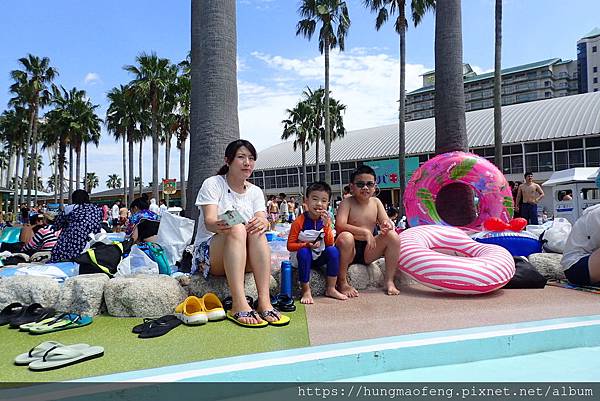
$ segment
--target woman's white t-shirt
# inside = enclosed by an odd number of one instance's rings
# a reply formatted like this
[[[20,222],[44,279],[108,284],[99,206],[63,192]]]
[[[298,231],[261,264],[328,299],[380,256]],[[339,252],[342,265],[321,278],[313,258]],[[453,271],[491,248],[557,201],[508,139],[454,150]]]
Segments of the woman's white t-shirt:
[[[196,200],[195,205],[199,207],[198,228],[194,244],[198,245],[212,237],[215,233],[208,230],[205,225],[203,211],[201,206],[206,205],[217,205],[217,215],[220,215],[229,210],[236,209],[246,221],[250,220],[257,212],[266,212],[265,203],[263,192],[258,186],[251,184],[246,184],[246,193],[240,194],[230,188],[224,176],[218,175],[207,178],[203,183]]]

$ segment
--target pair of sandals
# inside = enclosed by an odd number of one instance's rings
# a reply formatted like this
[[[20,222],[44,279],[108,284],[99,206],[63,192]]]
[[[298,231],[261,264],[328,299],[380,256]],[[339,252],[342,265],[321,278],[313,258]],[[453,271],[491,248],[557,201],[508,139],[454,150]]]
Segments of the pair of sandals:
[[[53,317],[56,312],[54,308],[47,308],[38,303],[34,303],[27,306],[17,302],[7,305],[0,313],[0,326],[9,324],[11,328],[18,328],[22,325],[39,322],[45,319]]]
[[[159,337],[168,333],[168,332],[182,324],[182,321],[174,315],[166,315],[159,318],[153,319],[145,318],[143,323],[133,327],[132,332],[138,334],[138,338],[152,338]]]
[[[296,309],[293,298],[283,293],[281,293],[276,296],[271,296],[271,305],[279,311],[286,312],[294,312]],[[232,298],[229,296],[223,300],[223,306],[226,311],[232,309],[233,303]],[[249,306],[254,309],[258,309],[258,300],[255,301],[251,296],[245,296]]]
[[[243,311],[235,313],[229,312],[232,308],[233,304],[232,298],[230,296],[223,299],[223,306],[226,312],[226,318],[243,327],[254,328],[261,328],[269,325],[278,326],[283,326],[288,325],[290,321],[289,317],[281,314],[278,309],[274,309],[258,312],[255,310],[258,305],[258,300],[254,301],[252,297],[246,295],[246,300],[251,308],[254,308],[250,311]],[[247,323],[240,320],[242,318],[252,318],[256,320],[261,320],[260,323]],[[266,320],[269,318],[275,319],[271,321]]]
[[[38,322],[34,322],[20,325],[19,328],[22,331],[27,331],[31,334],[43,334],[87,326],[93,322],[93,318],[90,316],[81,315],[76,313],[62,313],[57,316],[45,319]]]
[[[104,348],[99,346],[91,346],[87,344],[80,344],[66,345],[53,341],[46,341],[31,349],[29,352],[18,355],[13,362],[17,365],[22,366],[28,365],[29,369],[33,371],[45,371],[60,368],[100,357],[104,355]]]

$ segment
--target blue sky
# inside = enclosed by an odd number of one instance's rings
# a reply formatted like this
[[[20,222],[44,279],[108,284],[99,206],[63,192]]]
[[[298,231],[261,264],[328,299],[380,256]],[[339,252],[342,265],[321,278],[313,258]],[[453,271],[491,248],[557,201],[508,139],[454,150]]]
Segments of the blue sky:
[[[55,0],[51,2],[28,0],[3,0],[0,5],[0,112],[4,109],[9,98],[10,70],[17,68],[17,59],[29,53],[48,57],[61,74],[55,82],[68,88],[75,86],[86,91],[93,102],[100,105],[100,113],[103,118],[107,107],[106,94],[112,87],[128,82],[132,77],[121,68],[132,63],[141,51],[152,51],[175,62],[181,61],[188,52],[190,44],[190,0],[109,0],[92,2],[80,0]],[[238,47],[238,87],[241,137],[252,140],[259,151],[279,142],[286,108],[294,107],[306,85],[315,88],[323,84],[323,60],[314,37],[311,42],[295,35],[298,0],[237,0]],[[331,95],[348,106],[345,118],[346,128],[350,130],[392,123],[397,119],[395,110],[398,88],[398,37],[390,23],[377,32],[374,27],[374,15],[364,8],[361,0],[347,0],[352,23],[343,53],[333,52],[331,63]],[[600,3],[596,0],[504,0],[503,53],[503,68],[551,58],[576,59],[576,41],[599,24]],[[492,70],[494,61],[494,0],[463,0],[463,59],[480,72]],[[410,26],[407,36],[407,90],[421,87],[420,74],[434,68],[434,16],[428,14],[418,28]],[[104,137],[99,148],[89,150],[89,170],[99,175],[102,190],[109,173],[122,175],[121,147],[103,130]],[[151,150],[149,140],[144,149],[144,183],[151,180]],[[173,145],[171,160],[172,177],[178,178],[178,153]],[[161,150],[160,177],[164,170],[164,156]],[[44,167],[43,175],[48,178],[51,169]]]

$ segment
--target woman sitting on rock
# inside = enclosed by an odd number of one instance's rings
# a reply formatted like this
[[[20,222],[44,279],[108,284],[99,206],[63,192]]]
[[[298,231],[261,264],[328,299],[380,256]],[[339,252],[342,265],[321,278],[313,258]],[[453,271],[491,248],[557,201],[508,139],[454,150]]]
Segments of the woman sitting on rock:
[[[71,194],[72,204],[66,205],[62,211],[57,215],[54,227],[57,230],[63,230],[57,242],[52,251],[50,262],[70,261],[79,256],[82,252],[89,239],[89,234],[94,234],[99,233],[102,219],[102,209],[90,203],[88,193],[84,190],[78,189]]]
[[[573,226],[570,234],[565,245],[563,256],[561,262],[566,278],[573,284],[581,286],[600,285],[600,205],[595,205],[584,210]]]
[[[264,234],[269,225],[266,215],[263,191],[257,186],[247,181],[254,169],[257,156],[254,146],[248,140],[237,140],[228,144],[225,153],[225,164],[215,176],[210,177],[203,182],[195,203],[199,208],[198,227],[192,264],[192,272],[198,271],[205,277],[226,275],[232,299],[232,308],[226,316],[239,325],[250,327],[263,327],[269,324],[282,325],[289,323],[289,317],[283,315],[272,306],[269,293],[270,271],[270,249]],[[244,272],[253,272],[258,294],[257,311],[253,310],[246,300],[244,288]],[[229,225],[224,219],[224,214],[235,215],[236,210],[246,222]]]

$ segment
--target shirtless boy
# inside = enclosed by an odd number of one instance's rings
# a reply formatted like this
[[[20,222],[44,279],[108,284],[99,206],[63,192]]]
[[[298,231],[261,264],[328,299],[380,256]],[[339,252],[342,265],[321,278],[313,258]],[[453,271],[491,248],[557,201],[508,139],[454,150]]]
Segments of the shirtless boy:
[[[374,170],[368,166],[364,165],[357,168],[351,175],[350,189],[352,196],[344,199],[338,208],[336,222],[336,230],[338,234],[336,246],[340,251],[340,269],[337,282],[337,287],[339,291],[349,297],[358,297],[358,291],[347,282],[347,272],[350,264],[357,263],[367,265],[384,255],[386,264],[385,281],[385,288],[388,295],[398,295],[399,291],[394,284],[394,277],[396,272],[400,249],[400,240],[380,200],[373,196],[375,191],[376,177]],[[380,228],[380,232],[376,237],[372,234],[377,223]]]
[[[529,172],[524,173],[525,183],[520,185],[517,193],[515,209],[523,218],[527,219],[529,224],[538,225],[537,204],[544,197],[544,193],[540,186],[533,182],[533,174]],[[523,202],[520,211],[519,206],[521,201]]]

